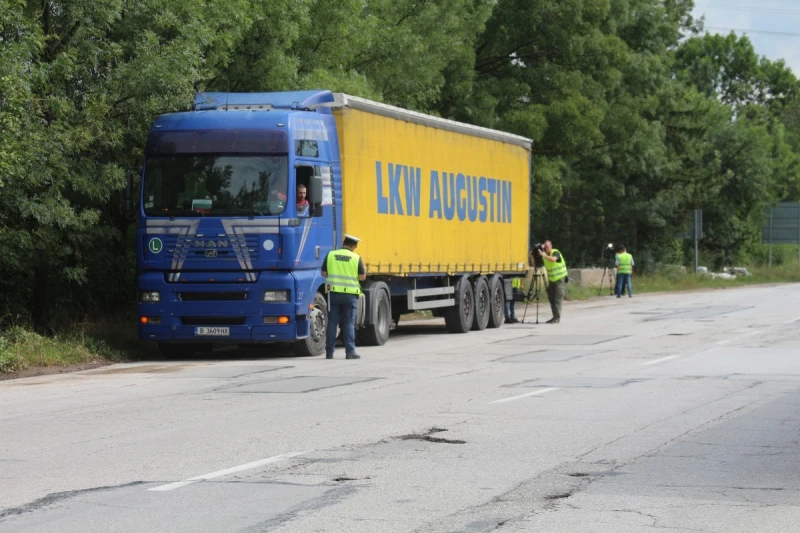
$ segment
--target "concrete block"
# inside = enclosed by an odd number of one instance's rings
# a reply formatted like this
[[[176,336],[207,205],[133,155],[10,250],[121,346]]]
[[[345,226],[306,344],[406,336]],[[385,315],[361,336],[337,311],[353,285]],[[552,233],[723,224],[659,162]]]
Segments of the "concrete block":
[[[570,283],[574,283],[581,286],[592,287],[600,287],[601,281],[604,286],[609,284],[609,278],[613,284],[615,281],[615,269],[608,269],[605,274],[605,280],[603,277],[604,269],[600,268],[586,268],[584,269],[569,269],[568,272]]]

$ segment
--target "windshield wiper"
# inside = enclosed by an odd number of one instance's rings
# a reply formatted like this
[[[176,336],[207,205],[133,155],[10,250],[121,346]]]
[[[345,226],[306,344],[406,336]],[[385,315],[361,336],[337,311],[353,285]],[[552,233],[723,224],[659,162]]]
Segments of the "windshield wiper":
[[[264,213],[258,210],[254,209],[218,209],[220,210],[215,210],[214,214],[216,215],[243,216],[265,216],[270,213]]]

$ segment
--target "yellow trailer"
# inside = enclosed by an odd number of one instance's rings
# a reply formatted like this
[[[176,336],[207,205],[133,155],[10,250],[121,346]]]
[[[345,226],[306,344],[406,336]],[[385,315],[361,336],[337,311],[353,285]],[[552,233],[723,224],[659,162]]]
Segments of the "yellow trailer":
[[[445,319],[449,331],[464,333],[472,329],[500,326],[504,321],[505,300],[511,297],[511,279],[525,274],[528,268],[531,140],[520,136],[452,121],[342,94],[335,94],[330,106],[335,119],[341,167],[333,169],[332,194],[340,197],[341,217],[344,232],[361,238],[358,250],[368,271],[359,334],[367,344],[384,344],[391,323],[396,324],[401,313],[429,308]]]
[[[345,233],[358,235],[362,240],[359,250],[369,274],[409,275],[420,274],[471,274],[520,273],[526,270],[528,251],[530,185],[530,140],[519,136],[451,121],[345,95],[337,95],[333,113],[336,119],[342,168],[343,220]]]

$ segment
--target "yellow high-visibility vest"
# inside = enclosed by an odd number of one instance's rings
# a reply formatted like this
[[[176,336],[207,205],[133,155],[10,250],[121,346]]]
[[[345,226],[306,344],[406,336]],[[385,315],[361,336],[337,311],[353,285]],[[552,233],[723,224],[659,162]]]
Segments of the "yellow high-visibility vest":
[[[361,291],[358,275],[358,268],[360,259],[359,255],[345,248],[329,252],[326,265],[328,288],[329,291],[349,294],[360,295]]]
[[[546,260],[544,260],[544,265],[547,271],[549,282],[555,282],[566,277],[568,272],[565,257],[561,254],[561,262],[557,262]],[[548,255],[553,256],[556,252],[560,253],[557,249],[552,249]]]
[[[618,254],[618,259],[619,263],[617,272],[620,274],[632,274],[632,266],[633,260],[632,255],[626,252],[624,253]]]

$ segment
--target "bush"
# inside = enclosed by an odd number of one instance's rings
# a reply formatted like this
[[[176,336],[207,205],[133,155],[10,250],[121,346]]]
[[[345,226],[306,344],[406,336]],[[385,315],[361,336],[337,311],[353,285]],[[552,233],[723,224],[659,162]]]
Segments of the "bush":
[[[16,372],[33,367],[48,367],[125,360],[125,354],[102,340],[76,332],[69,334],[59,334],[53,337],[46,337],[19,326],[14,326],[0,333],[0,373]]]

